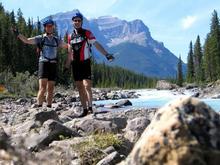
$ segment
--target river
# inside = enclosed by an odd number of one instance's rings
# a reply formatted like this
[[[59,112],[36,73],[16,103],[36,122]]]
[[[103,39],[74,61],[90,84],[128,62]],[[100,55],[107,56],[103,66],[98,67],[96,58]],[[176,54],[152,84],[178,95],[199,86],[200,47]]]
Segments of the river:
[[[169,90],[165,90],[147,89],[144,89],[140,90],[131,90],[136,92],[139,96],[140,94],[139,98],[132,99],[128,99],[132,102],[132,107],[137,108],[142,108],[140,107],[149,108],[159,108],[172,101],[181,97],[191,96],[194,94],[190,91],[185,91],[184,93],[174,92]],[[201,99],[199,100],[203,101],[214,109],[215,111],[220,112],[220,99]],[[100,104],[104,104],[115,103],[119,101],[120,100],[103,100],[101,101],[95,101],[94,103],[98,105]]]

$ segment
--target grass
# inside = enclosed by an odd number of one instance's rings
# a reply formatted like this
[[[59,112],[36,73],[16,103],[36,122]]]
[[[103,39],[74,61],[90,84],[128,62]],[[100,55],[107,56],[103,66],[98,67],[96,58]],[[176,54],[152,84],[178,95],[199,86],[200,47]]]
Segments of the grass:
[[[120,147],[122,145],[122,141],[115,135],[111,133],[100,133],[92,135],[87,141],[84,141],[78,144],[73,145],[72,148],[77,151],[79,152],[80,158],[82,162],[82,164],[97,164],[98,162],[99,161],[106,156],[106,152],[105,154],[102,150],[110,146],[112,146],[116,148]]]
[[[12,98],[17,99],[19,97],[17,95],[9,93],[0,93],[0,100],[7,99],[8,98]]]

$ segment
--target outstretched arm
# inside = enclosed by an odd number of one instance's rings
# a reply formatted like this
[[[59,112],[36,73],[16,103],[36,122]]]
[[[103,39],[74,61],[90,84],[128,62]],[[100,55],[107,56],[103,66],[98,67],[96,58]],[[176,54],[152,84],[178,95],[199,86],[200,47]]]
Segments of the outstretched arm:
[[[95,41],[94,45],[98,51],[104,55],[105,57],[108,53],[101,44],[97,41]]]
[[[23,42],[27,44],[32,44],[32,45],[36,44],[35,39],[36,38],[28,38],[21,34],[20,34],[16,37],[18,38]]]
[[[11,29],[13,33],[14,33],[17,38],[18,38],[23,42],[27,44],[37,44],[35,42],[35,38],[27,38],[23,35],[19,33],[19,31],[17,27],[12,27]]]
[[[108,53],[101,44],[97,41],[95,41],[94,45],[97,49],[97,50],[101,52],[99,53],[101,53],[106,57],[108,61],[110,61],[114,60],[114,56],[113,55]]]
[[[66,49],[68,49],[68,44],[66,42],[62,41],[61,41],[59,45],[59,47]]]

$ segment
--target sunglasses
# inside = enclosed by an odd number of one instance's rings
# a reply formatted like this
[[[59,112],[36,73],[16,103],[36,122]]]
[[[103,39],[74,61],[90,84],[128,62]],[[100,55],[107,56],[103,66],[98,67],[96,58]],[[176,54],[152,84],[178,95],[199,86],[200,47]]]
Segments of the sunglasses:
[[[74,22],[81,22],[83,20],[77,19],[75,20],[72,21]]]
[[[49,24],[47,25],[45,26],[47,27],[52,27],[54,26]]]

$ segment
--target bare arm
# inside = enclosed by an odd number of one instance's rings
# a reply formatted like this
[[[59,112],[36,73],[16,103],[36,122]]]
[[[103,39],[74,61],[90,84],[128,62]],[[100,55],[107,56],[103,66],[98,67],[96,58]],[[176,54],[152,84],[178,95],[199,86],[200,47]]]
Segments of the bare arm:
[[[113,55],[108,53],[98,41],[95,41],[94,46],[106,57],[109,62],[110,60],[110,62],[114,60],[114,56]]]
[[[108,53],[101,44],[97,41],[95,41],[94,45],[99,52],[100,50],[100,54],[101,52],[105,57]]]
[[[73,52],[71,47],[68,43],[67,45],[68,49],[67,60],[66,58],[65,68],[69,68],[73,59],[73,53],[72,55]]]
[[[17,37],[23,42],[27,44],[32,44],[32,45],[36,44],[35,39],[36,38],[28,38],[21,34],[20,33]]]
[[[59,47],[66,49],[68,48],[68,44],[63,41],[61,41],[61,44],[60,42]]]

